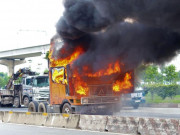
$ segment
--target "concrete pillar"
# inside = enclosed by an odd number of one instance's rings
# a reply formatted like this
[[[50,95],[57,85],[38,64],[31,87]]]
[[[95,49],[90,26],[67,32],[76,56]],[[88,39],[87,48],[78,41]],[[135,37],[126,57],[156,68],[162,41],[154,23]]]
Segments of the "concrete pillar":
[[[10,77],[13,73],[14,75],[14,67],[17,65],[25,63],[25,60],[18,60],[10,59],[12,60],[3,59],[1,61],[0,59],[0,64],[4,65],[8,67],[8,74]]]

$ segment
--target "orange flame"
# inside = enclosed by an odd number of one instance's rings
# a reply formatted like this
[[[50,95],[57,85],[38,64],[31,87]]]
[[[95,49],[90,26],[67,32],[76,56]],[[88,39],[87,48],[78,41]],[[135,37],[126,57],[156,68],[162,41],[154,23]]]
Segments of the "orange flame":
[[[114,64],[109,64],[107,68],[108,69],[103,69],[95,73],[86,73],[85,76],[92,77],[99,77],[109,75],[116,73],[120,73],[121,71],[119,62],[118,61]],[[85,67],[83,68],[85,72],[86,71],[88,70],[88,67]]]
[[[75,92],[80,95],[87,95],[89,90],[87,82],[86,82],[80,77],[84,76],[92,78],[95,77],[108,76],[114,74],[120,74],[121,72],[121,70],[120,65],[124,65],[121,63],[117,62],[108,64],[107,68],[99,70],[98,72],[92,73],[91,73],[89,68],[88,66],[84,66],[83,69],[83,73],[81,76],[77,71],[73,71],[72,74],[72,75],[74,79],[73,85],[74,85]],[[50,62],[50,66],[53,67],[62,67],[62,66],[66,67],[66,65],[71,64],[76,60],[78,59],[80,55],[84,53],[84,52],[83,48],[79,47],[77,47],[71,55],[65,58],[55,59],[53,57],[53,51],[51,48],[49,56]],[[124,81],[119,81],[123,79],[119,78],[115,83],[114,82],[112,87],[113,91],[118,92],[122,90],[124,90],[132,88],[133,86],[131,82],[131,74],[127,73],[126,74],[123,80]],[[61,71],[54,71],[53,75],[52,76],[53,81],[54,81],[57,83],[64,82],[66,85],[68,80],[64,79],[64,70]],[[52,43],[51,47],[52,49],[53,44]],[[63,53],[63,52],[64,51],[60,52]]]
[[[63,74],[64,76],[63,69],[62,69],[59,71],[55,70],[52,75],[52,80],[57,83],[63,82],[63,76],[64,78]]]
[[[128,89],[133,87],[132,83],[130,81],[131,77],[132,76],[128,73],[127,72],[124,78],[124,81],[122,82],[118,80],[113,84],[113,91],[118,92],[124,89]]]
[[[86,83],[83,81],[82,80],[78,75],[75,79],[76,79],[76,81],[74,85],[76,93],[80,94],[81,95],[87,95],[88,89],[87,83]]]
[[[51,67],[64,66],[64,67],[69,64],[76,60],[77,58],[78,60],[79,55],[80,55],[84,52],[83,48],[79,47],[77,47],[73,53],[69,56],[63,59],[63,58],[56,60],[53,58],[52,57],[53,52],[51,49],[49,56],[50,62],[51,66],[50,64]]]

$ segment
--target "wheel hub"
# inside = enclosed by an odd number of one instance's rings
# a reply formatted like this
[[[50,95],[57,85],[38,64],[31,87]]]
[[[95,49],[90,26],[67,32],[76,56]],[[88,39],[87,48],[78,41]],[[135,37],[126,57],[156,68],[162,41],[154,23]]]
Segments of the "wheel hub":
[[[69,113],[70,112],[69,108],[65,108],[65,113]]]

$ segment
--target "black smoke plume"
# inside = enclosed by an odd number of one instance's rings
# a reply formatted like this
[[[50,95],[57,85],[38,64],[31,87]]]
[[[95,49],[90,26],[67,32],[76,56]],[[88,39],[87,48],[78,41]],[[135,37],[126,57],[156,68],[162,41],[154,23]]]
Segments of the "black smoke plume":
[[[171,60],[177,53],[180,48],[180,10],[179,6],[180,4],[180,0],[64,0],[64,5],[65,9],[63,17],[60,18],[56,26],[57,32],[61,37],[65,44],[62,49],[69,50],[66,48],[74,48],[80,45],[86,50],[84,54],[80,56],[80,58],[74,62],[74,66],[78,66],[81,71],[82,65],[86,65],[92,67],[92,71],[96,71],[107,66],[107,63],[118,61],[126,65],[125,69],[134,68],[142,63],[162,63],[166,61]],[[124,21],[128,18],[132,18],[133,22],[128,22]]]

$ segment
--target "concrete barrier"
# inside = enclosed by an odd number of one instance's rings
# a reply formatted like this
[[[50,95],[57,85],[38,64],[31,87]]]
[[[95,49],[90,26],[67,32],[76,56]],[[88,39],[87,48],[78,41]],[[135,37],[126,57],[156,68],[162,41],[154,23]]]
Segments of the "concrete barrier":
[[[42,113],[35,113],[25,112],[27,113],[21,112],[13,112],[9,111],[11,112],[4,112],[4,114],[3,121],[7,123],[12,123],[23,124],[34,125],[43,126],[45,124],[48,114],[44,113],[46,114]]]
[[[80,120],[79,125],[80,129],[85,130],[100,131],[105,131],[105,129],[107,122],[107,118],[108,116],[92,115],[80,115]]]
[[[138,134],[137,130],[138,131],[139,118],[131,117],[124,117],[112,116],[108,116],[107,124],[106,126],[106,130],[109,132],[119,133],[132,134]]]
[[[79,124],[79,119],[80,115],[76,115],[70,114],[72,115],[66,114],[49,114],[46,121],[45,126],[56,127],[66,128],[70,128],[77,129]]]
[[[180,125],[179,125],[180,123],[178,119],[165,119],[149,118],[141,118],[140,117],[139,122],[138,132],[143,135],[179,135],[180,133]]]
[[[11,111],[7,112],[4,112],[3,121],[3,122],[8,123],[15,123],[17,118],[17,114],[15,114]]]
[[[19,116],[17,120],[16,119],[16,123],[20,124],[35,125],[40,126],[44,126],[46,122],[48,115],[47,113],[35,113],[28,112],[24,113],[19,113]]]
[[[23,124],[33,125],[44,126],[56,127],[65,128],[69,128],[86,130],[97,131],[102,131],[118,133],[132,134],[151,135],[179,135],[180,133],[180,120],[176,119],[168,119],[146,118],[125,117],[115,116],[111,116],[89,115],[80,115],[58,114],[42,113],[18,112],[13,112],[9,111],[11,112],[0,112],[0,122],[12,123]]]
[[[0,112],[0,123],[2,123],[3,122],[4,112]]]

